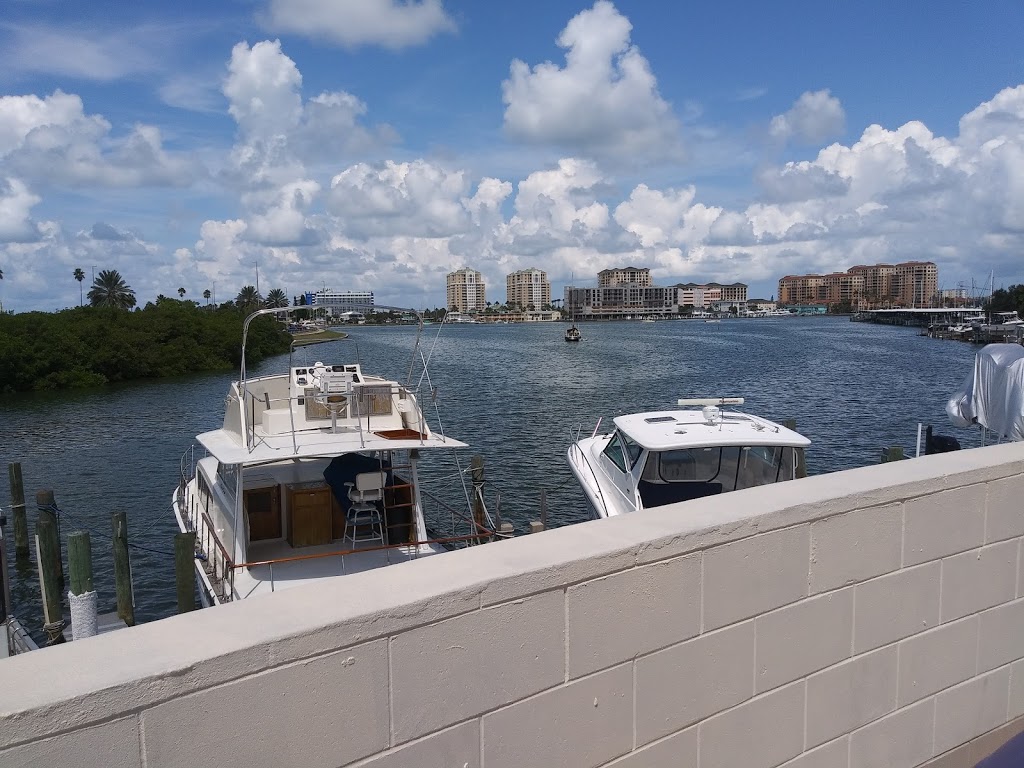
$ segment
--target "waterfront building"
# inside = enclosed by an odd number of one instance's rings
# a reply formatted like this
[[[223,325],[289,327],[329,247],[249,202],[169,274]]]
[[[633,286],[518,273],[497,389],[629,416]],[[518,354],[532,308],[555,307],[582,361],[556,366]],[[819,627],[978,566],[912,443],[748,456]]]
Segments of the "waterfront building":
[[[649,268],[638,268],[630,266],[621,268],[607,269],[598,273],[598,288],[614,288],[627,285],[634,285],[642,287],[653,287]]]
[[[338,316],[348,312],[365,313],[372,312],[374,305],[374,293],[370,291],[339,291],[326,288],[315,292],[305,291],[306,305],[325,309],[331,316]]]
[[[770,312],[778,308],[778,303],[774,300],[768,300],[757,298],[747,300],[747,308],[749,313],[763,313]]]
[[[911,261],[897,264],[856,265],[846,271],[821,275],[813,274],[782,277],[779,282],[779,303],[787,305],[817,303],[829,304],[848,302],[858,308],[885,306],[923,307],[933,303],[937,293],[937,267],[933,262]]]
[[[537,311],[551,304],[551,285],[547,278],[546,272],[539,269],[531,268],[517,271],[507,275],[506,280],[506,302],[510,305],[528,308],[532,305]]]
[[[564,293],[564,307],[571,316],[598,319],[614,319],[633,318],[645,316],[669,316],[678,313],[677,292],[675,286],[669,287],[648,286],[632,283],[607,287],[585,288],[566,286]]]
[[[722,284],[715,282],[700,284],[690,282],[675,285],[678,291],[677,304],[681,306],[691,305],[696,309],[708,309],[719,303],[724,303],[728,306],[736,306],[738,311],[746,312],[748,286],[742,283]]]
[[[486,306],[486,286],[482,273],[469,268],[464,268],[451,273],[446,276],[447,290],[447,307],[460,312],[483,311]]]

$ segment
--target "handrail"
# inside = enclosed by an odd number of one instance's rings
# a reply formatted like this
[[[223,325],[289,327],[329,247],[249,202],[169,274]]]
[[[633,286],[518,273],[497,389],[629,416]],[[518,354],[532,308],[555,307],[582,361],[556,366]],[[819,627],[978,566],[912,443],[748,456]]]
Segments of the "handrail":
[[[580,461],[589,471],[594,480],[594,485],[605,509],[606,515],[609,509],[607,500],[606,500],[602,490],[600,480],[597,475],[586,454],[576,441],[570,444],[570,451],[578,451],[580,455]],[[616,486],[616,490],[620,491],[624,497],[628,499],[624,493]]]

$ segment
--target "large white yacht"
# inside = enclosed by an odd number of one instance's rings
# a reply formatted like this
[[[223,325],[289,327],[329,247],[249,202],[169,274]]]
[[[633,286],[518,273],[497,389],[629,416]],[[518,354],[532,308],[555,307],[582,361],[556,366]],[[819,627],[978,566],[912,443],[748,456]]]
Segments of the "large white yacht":
[[[222,428],[198,435],[199,452],[194,445],[183,457],[179,485],[173,495],[173,508],[180,530],[196,532],[196,568],[203,605],[217,604],[440,552],[454,545],[476,543],[488,537],[482,499],[475,505],[476,518],[447,506],[421,488],[419,463],[425,455],[467,446],[429,427],[415,387],[365,373],[358,362],[298,364],[290,354],[287,373],[247,378],[244,364],[245,338],[254,317],[288,310],[261,310],[244,321],[241,378],[230,385]],[[423,509],[427,499],[443,507],[443,519],[457,524],[443,534],[428,531]]]
[[[680,409],[631,414],[615,417],[613,431],[599,435],[600,421],[590,437],[576,440],[568,449],[568,463],[599,518],[681,502],[705,496],[793,479],[799,475],[804,450],[811,440],[784,426],[750,414],[726,410],[726,406],[743,404],[743,398],[679,399]]]

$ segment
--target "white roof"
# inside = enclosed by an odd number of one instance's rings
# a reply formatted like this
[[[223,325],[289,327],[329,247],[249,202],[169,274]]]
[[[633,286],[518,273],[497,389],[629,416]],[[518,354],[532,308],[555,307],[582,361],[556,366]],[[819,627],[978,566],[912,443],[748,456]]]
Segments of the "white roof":
[[[237,434],[224,429],[218,429],[198,435],[197,439],[210,454],[220,462],[226,464],[259,464],[286,459],[336,455],[361,451],[450,448],[465,448],[468,444],[432,433],[427,439],[389,439],[372,432],[363,431],[361,439],[359,431],[349,430],[334,433],[326,428],[322,430],[309,430],[295,433],[296,442],[293,446],[292,433],[259,437],[251,451],[239,440]]]
[[[646,412],[615,417],[614,423],[618,429],[645,449],[658,451],[685,448],[711,446],[772,446],[805,447],[810,446],[810,440],[796,432],[774,422],[744,413],[725,410],[712,426],[707,423],[701,409],[680,409],[674,410]]]

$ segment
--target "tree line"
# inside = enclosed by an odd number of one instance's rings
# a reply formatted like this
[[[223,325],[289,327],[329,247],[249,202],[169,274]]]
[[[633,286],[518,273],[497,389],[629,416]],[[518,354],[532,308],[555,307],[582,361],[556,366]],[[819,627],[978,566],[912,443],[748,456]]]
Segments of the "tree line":
[[[103,386],[115,382],[235,369],[240,365],[242,324],[251,307],[239,307],[230,302],[218,307],[201,307],[192,302],[162,297],[133,312],[124,311],[125,296],[119,302],[101,303],[51,313],[31,312],[12,315],[0,314],[0,391],[9,392]],[[292,338],[272,317],[262,317],[251,323],[246,351],[247,364],[254,364],[268,356],[287,352]]]

